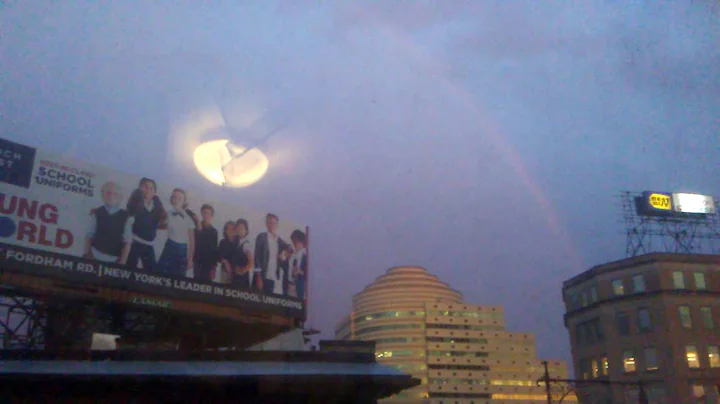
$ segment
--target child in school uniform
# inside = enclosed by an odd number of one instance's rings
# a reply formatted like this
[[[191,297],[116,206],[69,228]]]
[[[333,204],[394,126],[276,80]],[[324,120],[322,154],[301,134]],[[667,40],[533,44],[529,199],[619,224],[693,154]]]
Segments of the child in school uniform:
[[[110,263],[125,264],[129,253],[132,236],[132,219],[127,211],[119,207],[122,194],[120,186],[111,181],[104,184],[100,190],[104,205],[92,210],[90,225],[86,237],[84,257]]]
[[[170,200],[172,206],[168,210],[167,240],[158,263],[159,271],[170,275],[181,276],[186,276],[193,269],[193,262],[195,237],[195,222],[186,211],[188,205],[185,191],[179,188],[173,190]]]
[[[307,271],[306,234],[299,230],[294,230],[291,235],[291,242],[293,243],[294,251],[289,261],[290,265],[289,290],[289,296],[305,299],[305,295],[307,275]]]

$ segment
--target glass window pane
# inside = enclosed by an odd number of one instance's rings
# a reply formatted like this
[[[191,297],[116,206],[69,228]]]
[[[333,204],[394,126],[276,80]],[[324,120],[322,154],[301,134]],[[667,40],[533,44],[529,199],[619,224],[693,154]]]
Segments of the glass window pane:
[[[613,294],[617,296],[625,295],[624,294],[624,287],[623,282],[621,279],[617,279],[612,281]]]
[[[592,285],[590,289],[590,299],[591,299],[590,303],[593,303],[597,301],[598,299],[597,290],[596,286]]]
[[[690,368],[699,368],[699,359],[697,353],[697,348],[693,345],[690,345],[686,346],[686,356],[689,369]]]
[[[701,272],[696,272],[695,274],[694,272],[694,277],[695,285],[697,290],[705,290],[706,288],[705,278],[705,274]]]
[[[579,363],[579,367],[581,372],[581,378],[584,379],[588,379],[590,374],[589,371],[589,363],[587,359],[581,359]]]
[[[618,334],[621,336],[626,336],[630,334],[629,319],[625,312],[616,312],[616,323]]]
[[[584,290],[581,294],[581,299],[582,307],[587,307],[589,303],[588,300],[588,295]]]
[[[673,274],[673,284],[675,289],[685,289],[684,273],[681,271],[674,271]]]
[[[591,364],[591,368],[592,376],[593,378],[597,378],[599,375],[599,370],[598,361],[594,359],[592,359]]]
[[[646,289],[644,276],[641,274],[632,277],[633,289],[633,293],[638,293],[645,292]]]
[[[623,354],[623,361],[624,371],[627,372],[635,372],[636,370],[636,364],[634,354],[632,351],[624,351]]]
[[[647,332],[652,330],[652,325],[650,313],[648,309],[643,308],[638,310],[638,319],[637,317],[638,325],[638,330],[641,332]]]
[[[694,397],[699,398],[703,398],[705,395],[705,391],[703,385],[693,385],[693,393]]]
[[[680,306],[678,307],[680,320],[682,327],[687,328],[692,328],[692,322],[690,314],[690,308],[687,306]]]
[[[700,309],[704,327],[707,329],[713,329],[714,327],[714,323],[711,309],[708,307],[701,307]]]
[[[608,357],[602,357],[601,360],[601,370],[603,375],[608,375],[609,369]]]
[[[647,348],[644,350],[645,358],[646,370],[650,371],[659,369],[658,368],[657,359],[657,352],[655,348]]]
[[[720,367],[720,351],[718,347],[716,346],[709,346],[708,349],[708,358],[709,364],[711,368],[715,368]]]

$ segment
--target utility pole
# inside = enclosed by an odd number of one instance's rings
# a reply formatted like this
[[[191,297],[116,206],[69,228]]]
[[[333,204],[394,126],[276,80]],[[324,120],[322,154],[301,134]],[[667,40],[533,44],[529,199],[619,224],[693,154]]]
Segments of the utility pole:
[[[543,377],[545,385],[547,400],[547,404],[552,404],[552,397],[550,383],[550,378],[548,366],[548,361],[542,361],[542,363],[544,367],[544,377]]]

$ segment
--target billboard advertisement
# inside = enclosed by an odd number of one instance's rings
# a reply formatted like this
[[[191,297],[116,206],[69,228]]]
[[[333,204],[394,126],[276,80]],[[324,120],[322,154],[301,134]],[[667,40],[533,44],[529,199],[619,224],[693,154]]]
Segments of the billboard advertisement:
[[[671,215],[673,211],[672,202],[672,197],[670,193],[644,191],[640,197],[636,198],[636,210],[639,215],[648,216],[666,216]]]
[[[716,214],[717,212],[714,197],[705,195],[686,193],[673,193],[672,197],[674,210],[679,213],[694,214]]]
[[[267,212],[254,212],[233,204],[207,200],[202,194],[177,184],[119,172],[103,167],[78,161],[47,151],[0,139],[0,269],[24,274],[108,287],[177,299],[259,310],[301,319],[305,317],[308,274],[308,232],[306,226]]]

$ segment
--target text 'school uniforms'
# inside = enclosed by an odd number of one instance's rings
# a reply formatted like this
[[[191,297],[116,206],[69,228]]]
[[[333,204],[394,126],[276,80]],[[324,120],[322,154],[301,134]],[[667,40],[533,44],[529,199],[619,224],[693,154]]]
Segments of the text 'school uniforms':
[[[132,237],[132,220],[127,211],[118,207],[113,207],[104,206],[95,209],[91,216],[90,225],[86,236],[91,239],[91,251],[94,259],[105,262],[117,262],[122,253],[124,245],[130,241]]]
[[[194,259],[195,263],[194,274],[194,279],[207,282],[213,281],[210,278],[211,271],[216,267],[219,260],[218,253],[218,231],[212,226],[203,226],[199,229],[195,230],[195,246]]]
[[[153,244],[156,237],[158,228],[161,222],[163,214],[162,204],[156,195],[149,203],[145,203],[138,206],[129,207],[129,213],[134,217],[134,222],[132,226],[133,240],[127,262],[127,265],[131,267],[137,267],[140,261],[144,270],[149,271],[154,271],[156,264],[156,257]]]
[[[252,247],[250,241],[246,237],[239,240],[239,245],[237,246],[237,250],[234,256],[235,262],[231,261],[234,271],[239,268],[243,268],[248,265],[248,254],[252,254]],[[240,289],[248,289],[250,286],[250,273],[240,274],[233,272],[232,281],[233,286]]]
[[[158,264],[159,272],[179,276],[185,276],[188,268],[188,254],[189,232],[195,229],[195,224],[191,217],[186,213],[177,211],[174,207],[168,211],[168,228],[167,239]]]
[[[305,298],[305,292],[307,276],[307,256],[305,248],[302,248],[294,252],[290,260],[289,279],[289,295],[303,299]],[[295,272],[296,268],[298,272]]]

